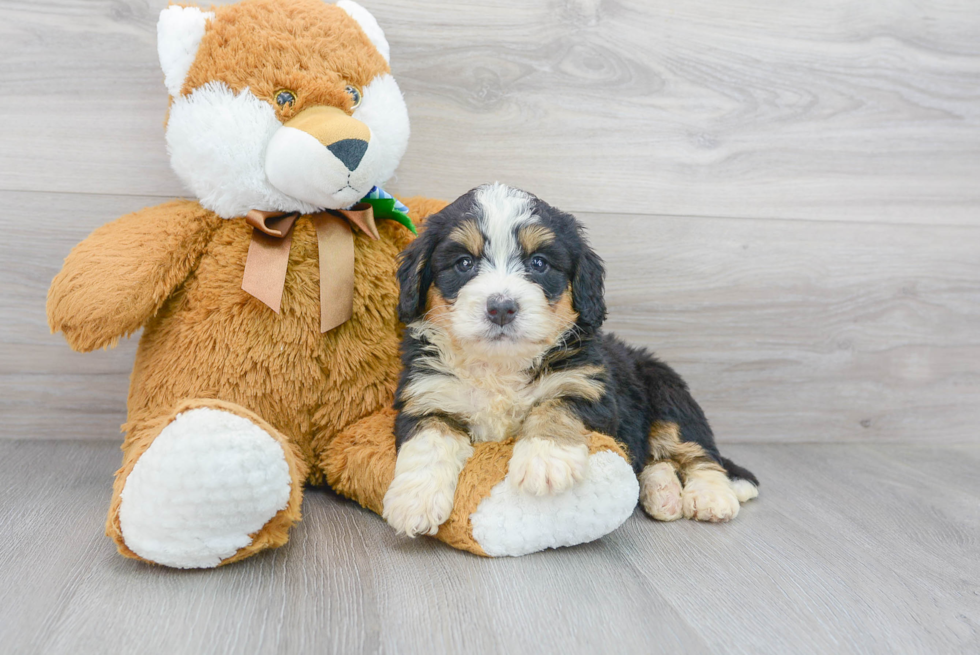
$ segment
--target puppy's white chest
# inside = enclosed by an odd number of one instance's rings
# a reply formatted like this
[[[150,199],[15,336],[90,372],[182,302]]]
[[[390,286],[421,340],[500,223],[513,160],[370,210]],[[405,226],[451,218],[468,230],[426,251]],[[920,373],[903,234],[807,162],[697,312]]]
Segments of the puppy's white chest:
[[[500,441],[517,435],[523,422],[534,403],[533,394],[525,379],[506,379],[496,376],[487,376],[486,378],[473,380],[466,382],[472,402],[467,420],[473,441]]]
[[[439,403],[444,411],[450,412],[466,422],[472,440],[476,442],[489,441],[500,441],[517,435],[523,422],[536,400],[535,387],[525,373],[502,373],[489,369],[478,369],[474,371],[459,372],[455,377],[445,379],[445,385],[440,385],[442,391]]]

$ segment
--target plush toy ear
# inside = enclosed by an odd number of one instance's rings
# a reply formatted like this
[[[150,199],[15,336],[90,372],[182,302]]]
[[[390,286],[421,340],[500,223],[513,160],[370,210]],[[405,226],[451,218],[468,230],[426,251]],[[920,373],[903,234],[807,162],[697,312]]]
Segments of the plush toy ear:
[[[434,230],[426,229],[401,253],[398,274],[400,289],[398,312],[399,320],[406,325],[420,318],[425,312],[425,302],[432,281],[431,260],[437,241],[434,235]]]
[[[170,95],[175,97],[179,95],[189,70],[195,59],[199,45],[205,33],[207,21],[214,18],[214,12],[204,12],[195,7],[184,7],[173,5],[161,11],[157,26],[158,54],[161,66],[165,76],[165,84]]]
[[[599,329],[604,321],[606,314],[606,306],[604,300],[604,268],[602,260],[583,239],[583,250],[578,262],[572,282],[573,307],[579,315],[578,324],[583,327],[594,331]]]
[[[390,63],[390,48],[383,31],[372,14],[362,6],[352,0],[340,0],[336,4],[352,17],[360,26],[371,42],[376,48],[385,60]]]

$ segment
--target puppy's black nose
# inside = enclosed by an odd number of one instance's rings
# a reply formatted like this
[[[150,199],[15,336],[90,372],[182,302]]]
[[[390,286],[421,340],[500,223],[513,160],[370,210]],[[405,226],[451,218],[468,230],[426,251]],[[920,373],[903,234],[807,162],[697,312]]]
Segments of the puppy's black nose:
[[[487,313],[488,317],[492,322],[502,326],[506,325],[513,321],[517,314],[519,306],[515,300],[504,296],[496,295],[489,298],[487,304]]]
[[[327,146],[327,149],[337,157],[345,166],[348,170],[352,171],[356,169],[363,157],[368,147],[368,142],[360,139],[344,139]]]

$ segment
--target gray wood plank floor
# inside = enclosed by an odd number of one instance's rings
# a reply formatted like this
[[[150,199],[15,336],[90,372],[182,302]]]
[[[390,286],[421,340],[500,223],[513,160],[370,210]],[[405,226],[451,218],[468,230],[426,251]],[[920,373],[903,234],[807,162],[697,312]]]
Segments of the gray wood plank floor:
[[[730,524],[656,523],[637,512],[620,530],[593,544],[514,559],[486,560],[451,550],[435,541],[398,539],[379,518],[323,490],[308,490],[303,518],[286,547],[219,570],[184,572],[152,567],[121,558],[100,529],[119,452],[111,442],[0,441],[0,645],[8,653],[540,653],[544,652],[671,653],[977,653],[980,647],[980,446],[850,445],[730,445],[728,453],[760,474],[763,495]]]

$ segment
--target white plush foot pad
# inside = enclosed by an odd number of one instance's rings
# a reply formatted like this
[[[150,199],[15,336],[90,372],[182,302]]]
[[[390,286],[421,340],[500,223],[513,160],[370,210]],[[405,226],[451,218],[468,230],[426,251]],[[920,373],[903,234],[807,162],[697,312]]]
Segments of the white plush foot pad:
[[[637,503],[639,488],[637,478],[629,464],[614,452],[603,451],[590,455],[588,470],[582,481],[561,494],[537,496],[521,492],[509,476],[495,486],[470,517],[473,537],[489,556],[518,556],[546,549],[575,545],[595,540],[615,530],[631,515]]]
[[[120,523],[124,541],[130,549],[144,559],[176,568],[212,568],[251,542],[250,534],[255,533],[288,504],[291,480],[282,446],[265,431],[247,419],[231,413],[211,408],[198,408],[181,413],[160,434],[135,465],[121,494]]]

